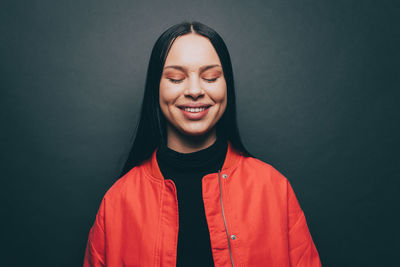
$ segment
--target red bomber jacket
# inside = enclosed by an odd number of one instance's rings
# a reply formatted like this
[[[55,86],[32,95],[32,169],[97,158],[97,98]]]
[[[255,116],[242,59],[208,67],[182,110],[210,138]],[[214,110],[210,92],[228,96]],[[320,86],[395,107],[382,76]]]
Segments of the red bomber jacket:
[[[228,149],[222,169],[217,173],[210,173],[202,178],[202,192],[214,263],[216,267],[234,266],[239,267],[260,266],[283,267],[321,267],[319,256],[309,231],[304,214],[288,180],[270,165],[252,157],[244,157],[228,142]],[[95,221],[90,230],[85,253],[84,267],[135,267],[176,266],[177,246],[179,223],[176,187],[173,181],[162,176],[156,160],[156,149],[150,158],[132,169],[114,183],[102,199]]]

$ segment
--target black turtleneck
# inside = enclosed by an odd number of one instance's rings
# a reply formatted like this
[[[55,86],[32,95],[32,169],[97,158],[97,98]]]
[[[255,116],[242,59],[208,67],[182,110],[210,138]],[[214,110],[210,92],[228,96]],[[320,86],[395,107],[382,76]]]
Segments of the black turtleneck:
[[[179,215],[179,227],[177,257],[177,266],[214,266],[211,249],[210,238],[204,208],[202,193],[202,179],[206,174],[218,172],[222,167],[226,156],[227,148],[227,140],[219,137],[210,147],[191,153],[181,153],[173,150],[165,146],[160,146],[156,155],[157,161],[164,178],[173,180],[177,188],[177,192]]]

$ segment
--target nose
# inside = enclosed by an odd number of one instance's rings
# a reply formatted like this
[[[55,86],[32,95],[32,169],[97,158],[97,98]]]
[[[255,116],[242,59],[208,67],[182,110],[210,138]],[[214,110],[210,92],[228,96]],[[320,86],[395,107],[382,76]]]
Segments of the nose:
[[[199,80],[200,79],[196,77],[192,77],[190,80],[190,83],[189,81],[188,86],[185,91],[185,96],[190,97],[191,97],[194,99],[196,99],[204,95],[204,91],[201,86]]]

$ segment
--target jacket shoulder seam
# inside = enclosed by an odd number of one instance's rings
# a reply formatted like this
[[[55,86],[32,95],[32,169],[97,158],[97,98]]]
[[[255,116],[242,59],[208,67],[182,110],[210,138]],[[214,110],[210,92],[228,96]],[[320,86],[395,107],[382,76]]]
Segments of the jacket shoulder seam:
[[[91,240],[89,238],[89,244],[96,257],[100,262],[104,267],[105,265],[105,263],[103,259],[97,251],[93,244]]]

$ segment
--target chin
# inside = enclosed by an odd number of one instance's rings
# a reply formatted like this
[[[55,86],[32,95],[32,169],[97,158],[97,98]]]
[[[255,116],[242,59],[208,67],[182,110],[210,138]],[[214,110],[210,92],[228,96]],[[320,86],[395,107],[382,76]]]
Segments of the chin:
[[[208,132],[206,131],[184,131],[184,134],[190,136],[201,136],[206,134]]]
[[[207,128],[203,128],[205,129],[183,129],[182,131],[185,135],[192,136],[201,136],[206,134],[211,130]]]

